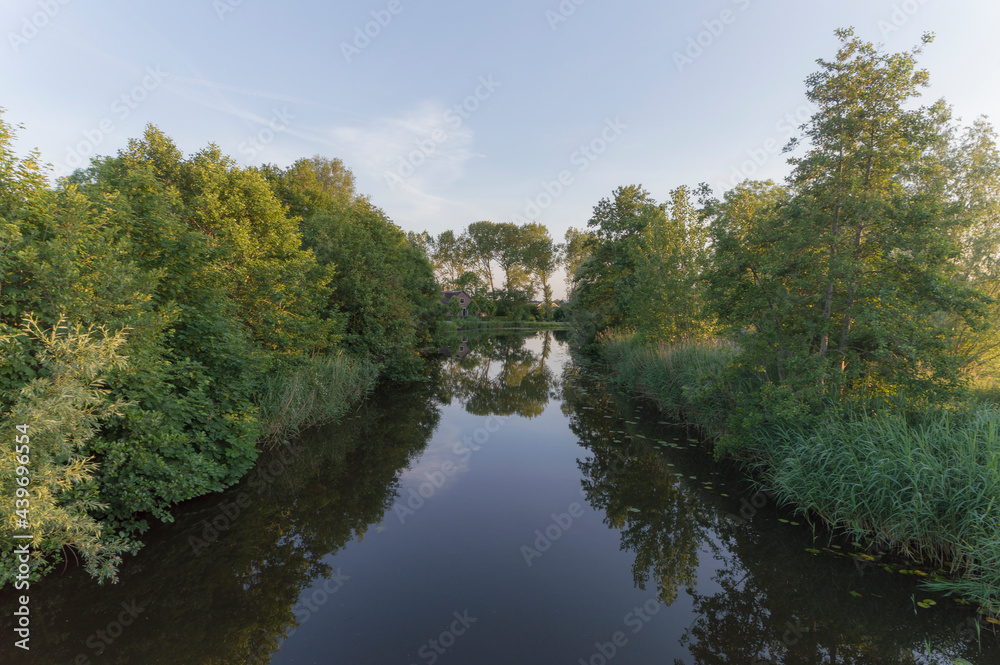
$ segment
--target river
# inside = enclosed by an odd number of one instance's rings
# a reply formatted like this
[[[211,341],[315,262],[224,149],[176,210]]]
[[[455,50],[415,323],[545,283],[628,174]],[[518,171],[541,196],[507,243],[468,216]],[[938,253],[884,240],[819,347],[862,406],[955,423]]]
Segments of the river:
[[[921,589],[922,570],[857,550],[848,540],[832,540],[754,490],[733,468],[713,462],[692,431],[666,422],[648,405],[625,398],[608,385],[601,370],[576,361],[559,333],[546,332],[451,341],[431,380],[403,388],[383,389],[338,424],[312,430],[286,449],[262,458],[254,472],[233,489],[178,506],[174,523],[154,526],[142,551],[122,564],[119,584],[100,586],[75,568],[31,586],[32,651],[14,650],[11,630],[0,646],[0,663],[175,665],[392,665],[616,665],[665,663],[675,665],[912,664],[1000,664],[1000,642],[976,622],[974,609]],[[0,597],[7,626],[16,604],[9,588]]]

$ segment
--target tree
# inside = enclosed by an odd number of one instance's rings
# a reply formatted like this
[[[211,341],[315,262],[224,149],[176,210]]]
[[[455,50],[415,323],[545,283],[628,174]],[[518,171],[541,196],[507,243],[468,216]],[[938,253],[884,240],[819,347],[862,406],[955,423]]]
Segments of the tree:
[[[541,287],[542,294],[545,306],[545,319],[551,319],[551,306],[552,292],[549,281],[557,269],[560,263],[560,247],[554,244],[547,229],[542,225],[535,223],[530,223],[522,226],[523,247],[522,254],[525,267]]]
[[[524,232],[524,228],[510,222],[494,224],[498,247],[495,260],[504,273],[504,288],[508,295],[512,295],[516,291],[524,291],[530,286],[530,276],[525,264],[526,237]]]
[[[271,183],[279,197],[285,202],[291,215],[303,218],[322,210],[329,210],[335,207],[349,205],[356,197],[354,176],[340,159],[331,159],[317,155],[311,158],[300,159],[287,169],[282,169],[274,165],[264,165],[260,170],[267,180]]]
[[[468,259],[485,284],[489,286],[491,296],[495,301],[496,293],[493,271],[493,264],[497,259],[501,250],[501,243],[500,230],[496,224],[488,221],[480,221],[469,225],[464,236],[468,253]]]
[[[631,300],[630,322],[633,327],[652,340],[666,342],[689,341],[705,336],[711,328],[711,319],[702,312],[699,284],[701,280],[701,272],[708,259],[707,229],[703,226],[699,212],[692,203],[690,190],[683,186],[670,192],[670,202],[662,205],[663,213],[653,218],[642,238]]]
[[[944,174],[937,180],[947,188],[946,196],[955,202],[959,229],[957,239],[960,249],[957,279],[991,299],[987,320],[994,321],[1000,319],[1000,157],[995,130],[985,118],[979,118],[959,136],[952,136],[943,155]],[[963,371],[976,375],[988,373],[996,377],[996,364],[1000,357],[1000,332],[996,326],[973,327],[959,317],[954,317],[956,329],[953,352],[959,357]]]
[[[640,185],[616,188],[611,199],[602,199],[595,208],[588,225],[593,235],[586,245],[589,255],[576,272],[573,287],[581,318],[579,322],[588,337],[595,337],[601,330],[630,323],[629,312],[636,311],[634,305],[636,270],[642,254],[643,239],[651,224],[662,223],[663,210]]]
[[[440,282],[447,287],[455,286],[461,277],[467,270],[470,262],[466,240],[460,236],[456,237],[454,231],[448,230],[441,233],[434,241],[432,245],[431,259],[436,273]]]
[[[821,70],[807,78],[808,96],[819,108],[804,128],[812,146],[803,158],[793,159],[787,201],[769,185],[751,184],[738,188],[714,209],[713,234],[716,243],[712,278],[716,312],[733,328],[754,333],[742,341],[758,365],[774,370],[779,381],[816,394],[857,390],[864,392],[924,394],[954,386],[959,379],[951,345],[955,317],[975,327],[983,312],[983,297],[956,279],[957,236],[965,223],[952,212],[952,204],[933,183],[938,174],[926,168],[926,157],[941,145],[941,105],[913,108],[909,103],[928,82],[927,71],[915,69],[920,46],[906,53],[887,54],[855,38],[852,30],[838,30],[842,46],[834,61],[819,60]],[[731,303],[738,314],[724,312],[723,302]]]
[[[562,255],[562,262],[567,274],[567,280],[570,285],[574,282],[577,271],[589,256],[594,238],[593,234],[587,231],[581,231],[571,226],[565,233]]]

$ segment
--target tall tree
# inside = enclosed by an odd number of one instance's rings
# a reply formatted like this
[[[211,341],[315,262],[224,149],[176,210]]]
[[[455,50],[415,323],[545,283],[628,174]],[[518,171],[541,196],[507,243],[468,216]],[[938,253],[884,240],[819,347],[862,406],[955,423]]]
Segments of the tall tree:
[[[575,273],[574,297],[579,306],[579,313],[585,320],[578,321],[590,337],[609,327],[619,326],[628,322],[634,294],[635,273],[642,254],[643,239],[651,224],[661,223],[665,212],[640,185],[616,188],[612,198],[603,199],[598,203],[588,224],[593,236],[587,244],[589,256]]]
[[[986,118],[979,118],[960,135],[952,137],[943,160],[945,171],[939,181],[947,190],[947,195],[954,201],[959,230],[957,236],[960,252],[957,260],[959,281],[975,289],[992,300],[987,320],[1000,321],[1000,151],[997,147],[997,134]],[[957,333],[954,342],[954,351],[959,356],[964,371],[974,375],[987,373],[997,379],[997,364],[1000,359],[1000,330],[995,326],[974,327],[956,316]]]
[[[496,290],[493,271],[493,266],[499,256],[502,246],[500,230],[497,224],[489,221],[479,221],[469,225],[464,236],[470,263],[485,283],[489,286],[491,298],[496,299]]]
[[[662,205],[663,214],[654,217],[643,236],[630,303],[631,324],[652,340],[670,342],[695,339],[706,335],[711,328],[710,319],[702,314],[699,288],[702,270],[707,260],[708,248],[707,231],[702,223],[700,213],[691,202],[691,191],[684,185],[670,192],[670,201]]]
[[[530,275],[525,263],[526,238],[523,227],[519,227],[511,222],[495,224],[498,244],[498,250],[496,254],[496,261],[504,274],[504,288],[509,295],[516,291],[521,292],[526,291],[530,284]]]
[[[758,205],[774,195],[758,184],[739,188],[718,210],[714,224],[716,293],[726,279],[739,275],[745,282],[737,291],[758,293],[761,308],[740,323],[755,333],[743,345],[764,353],[756,360],[803,388],[811,384],[822,392],[850,387],[881,391],[924,391],[952,386],[957,380],[955,360],[949,351],[955,316],[972,323],[982,316],[982,297],[955,280],[956,235],[964,222],[952,213],[952,204],[937,188],[921,185],[936,176],[924,167],[925,156],[941,144],[941,106],[915,107],[910,103],[928,83],[928,73],[915,67],[921,46],[904,53],[885,53],[855,37],[852,30],[838,30],[842,45],[834,61],[819,60],[820,70],[807,79],[808,96],[818,109],[805,126],[811,149],[801,158],[790,160],[795,169],[789,179],[791,195],[787,202]],[[716,312],[735,323],[718,305]],[[732,242],[743,233],[742,247]]]
[[[552,291],[549,281],[560,265],[560,247],[554,243],[546,227],[537,223],[527,223],[520,228],[523,240],[523,248],[522,252],[524,266],[541,288],[544,303],[546,320],[551,318],[551,309]]]
[[[451,230],[446,230],[437,236],[433,243],[433,250],[431,256],[436,273],[440,282],[447,287],[455,287],[463,274],[468,270],[470,263],[467,239],[457,235]]]
[[[565,232],[562,256],[562,264],[566,271],[568,284],[572,285],[575,279],[575,275],[580,267],[589,256],[593,241],[593,233],[571,227]]]

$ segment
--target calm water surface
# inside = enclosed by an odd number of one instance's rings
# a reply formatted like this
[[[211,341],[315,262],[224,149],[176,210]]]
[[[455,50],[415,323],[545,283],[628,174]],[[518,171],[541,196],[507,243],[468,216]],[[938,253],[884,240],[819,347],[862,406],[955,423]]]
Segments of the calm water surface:
[[[33,634],[30,655],[13,649],[10,629],[0,648],[0,663],[88,663],[225,665],[244,664],[460,665],[553,664],[782,665],[832,663],[951,664],[961,657],[976,665],[1000,664],[1000,647],[990,631],[979,631],[972,610],[919,588],[919,574],[901,573],[888,560],[859,558],[850,543],[812,537],[812,531],[707,457],[685,429],[663,423],[650,407],[628,402],[605,384],[600,372],[575,364],[564,341],[550,333],[454,341],[431,382],[379,393],[342,423],[310,432],[283,454],[264,457],[255,472],[233,489],[180,506],[175,523],[154,528],[148,547],[123,565],[119,584],[100,587],[76,569],[32,587]],[[14,608],[11,592],[0,594],[6,625]],[[915,603],[930,598],[937,604],[925,610]]]

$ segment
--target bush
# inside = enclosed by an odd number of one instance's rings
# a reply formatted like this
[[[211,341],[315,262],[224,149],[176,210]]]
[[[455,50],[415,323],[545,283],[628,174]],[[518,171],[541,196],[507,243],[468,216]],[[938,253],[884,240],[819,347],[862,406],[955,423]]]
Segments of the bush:
[[[46,376],[33,379],[19,391],[17,401],[0,419],[0,510],[3,516],[0,529],[0,586],[13,582],[18,567],[13,554],[14,546],[24,543],[13,538],[16,532],[33,534],[30,577],[35,580],[64,559],[64,548],[71,547],[82,556],[86,570],[100,581],[115,581],[122,553],[135,550],[137,544],[103,527],[92,513],[103,508],[96,479],[98,465],[88,451],[89,443],[97,435],[100,419],[121,414],[127,405],[111,399],[102,377],[126,361],[120,352],[125,340],[123,333],[111,335],[104,329],[69,328],[64,322],[49,331],[43,331],[35,320],[28,320],[16,336],[30,337],[40,344],[39,360]],[[26,524],[20,523],[16,510],[26,508]],[[13,335],[0,336],[0,344],[7,345]],[[27,475],[18,474],[19,467],[27,470]]]

